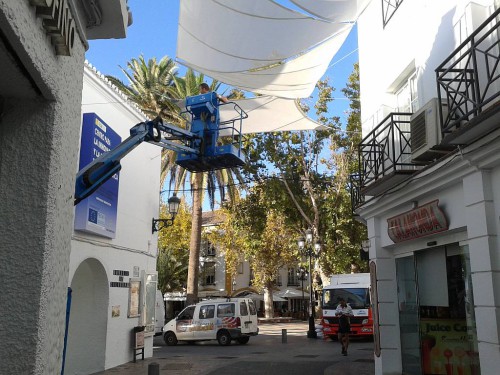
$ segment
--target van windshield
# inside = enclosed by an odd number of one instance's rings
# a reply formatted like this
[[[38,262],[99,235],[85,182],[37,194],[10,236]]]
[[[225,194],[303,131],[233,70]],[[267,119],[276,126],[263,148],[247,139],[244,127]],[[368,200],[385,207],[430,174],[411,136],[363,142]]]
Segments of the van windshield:
[[[342,288],[340,289],[327,289],[323,291],[323,308],[331,309],[335,309],[338,305],[341,298],[345,299],[345,300],[353,309],[370,308],[370,297],[368,288]]]

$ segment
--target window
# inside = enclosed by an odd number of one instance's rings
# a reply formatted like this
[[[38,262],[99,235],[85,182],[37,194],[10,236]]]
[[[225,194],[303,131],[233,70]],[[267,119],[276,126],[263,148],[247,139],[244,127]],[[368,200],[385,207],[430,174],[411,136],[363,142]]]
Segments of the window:
[[[282,285],[282,282],[281,275],[278,274],[274,281],[275,285],[280,286]]]
[[[287,285],[291,286],[295,286],[299,285],[299,283],[296,270],[295,268],[288,268],[288,278]]]
[[[398,112],[407,112],[414,113],[418,108],[418,98],[416,72],[413,72],[403,83],[400,87],[395,93]]]
[[[403,1],[404,0],[382,0],[383,23],[384,28],[385,27]]]
[[[243,262],[239,262],[237,266],[237,271],[239,274],[243,274],[244,273]]]
[[[247,305],[245,301],[241,301],[240,304],[240,315],[245,316],[249,315],[248,314],[248,310]]]
[[[217,307],[217,317],[230,317],[234,316],[235,310],[235,304],[233,303],[229,303],[227,304],[219,304]]]
[[[205,262],[203,266],[202,285],[214,285],[215,283],[215,262]]]
[[[192,320],[194,315],[195,306],[190,306],[185,309],[178,315],[177,320]]]
[[[249,308],[251,316],[252,315],[257,315],[257,311],[254,304],[252,300],[249,300],[248,303]]]
[[[215,305],[205,305],[207,306],[202,306],[200,307],[199,318],[202,319],[209,319],[214,318],[215,310]]]
[[[250,268],[249,281],[249,286],[252,286],[254,278],[254,273],[252,268]]]
[[[202,250],[201,252],[203,256],[216,256],[216,251],[215,247],[210,241],[206,240],[202,242]]]

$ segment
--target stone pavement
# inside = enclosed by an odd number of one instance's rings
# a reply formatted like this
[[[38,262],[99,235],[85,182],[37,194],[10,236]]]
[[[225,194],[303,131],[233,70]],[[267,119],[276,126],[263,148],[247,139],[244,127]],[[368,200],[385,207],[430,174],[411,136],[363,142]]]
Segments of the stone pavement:
[[[94,374],[97,375],[148,375],[149,364],[154,362],[159,364],[160,375],[213,375],[218,374],[233,375],[253,374],[290,375],[300,374],[317,375],[374,375],[373,341],[364,339],[357,339],[351,340],[348,356],[341,356],[341,345],[336,341],[317,339],[307,339],[306,334],[308,327],[306,322],[292,322],[290,323],[279,323],[259,324],[260,334],[256,337],[252,337],[247,345],[232,344],[226,347],[219,346],[216,341],[202,342],[191,346],[184,343],[171,347],[166,346],[160,336],[154,339],[154,357],[129,363]],[[286,343],[283,343],[282,329],[287,329]]]

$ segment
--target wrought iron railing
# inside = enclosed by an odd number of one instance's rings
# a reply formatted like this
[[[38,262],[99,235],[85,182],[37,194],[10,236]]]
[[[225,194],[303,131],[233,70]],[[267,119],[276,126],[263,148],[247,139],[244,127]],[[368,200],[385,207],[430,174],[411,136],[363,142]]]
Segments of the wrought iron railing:
[[[382,0],[382,8],[383,22],[383,26],[385,27],[403,1],[404,0]]]
[[[355,209],[359,207],[363,202],[364,204],[364,196],[361,192],[361,178],[359,173],[355,173],[350,175],[350,189],[351,205],[353,213]]]
[[[444,135],[451,132],[460,126],[463,122],[468,121],[480,114],[500,96],[500,44],[499,40],[500,32],[500,9],[498,9],[453,52],[436,70],[439,102],[444,99],[448,107],[448,113],[444,116],[440,107],[441,128]]]
[[[379,179],[399,171],[404,171],[415,170],[416,166],[411,162],[411,152],[410,119],[411,113],[391,113],[364,138],[358,146],[358,150],[360,158],[360,185],[362,189]]]

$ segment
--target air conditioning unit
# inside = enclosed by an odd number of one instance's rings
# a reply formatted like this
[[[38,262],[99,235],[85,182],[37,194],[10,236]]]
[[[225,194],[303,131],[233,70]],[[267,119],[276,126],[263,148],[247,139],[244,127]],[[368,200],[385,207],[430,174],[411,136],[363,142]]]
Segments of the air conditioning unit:
[[[444,149],[439,146],[442,138],[439,117],[439,103],[437,98],[433,98],[410,117],[411,147],[411,156],[412,162],[424,164],[434,160],[443,155]],[[448,111],[447,104],[441,103],[443,114],[445,117]],[[450,148],[446,146],[446,154]]]

